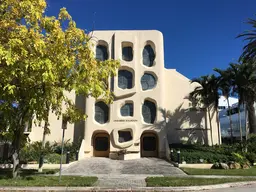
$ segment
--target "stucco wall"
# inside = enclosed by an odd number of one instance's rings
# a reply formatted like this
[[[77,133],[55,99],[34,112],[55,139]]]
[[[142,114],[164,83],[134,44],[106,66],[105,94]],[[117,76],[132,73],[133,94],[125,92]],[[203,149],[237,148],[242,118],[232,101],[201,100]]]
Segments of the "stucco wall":
[[[50,134],[46,136],[46,140],[52,142],[56,141],[57,142],[61,142],[62,136],[62,118],[58,119],[56,115],[52,113],[51,112],[49,116],[50,130]],[[74,141],[74,138],[77,142],[79,138],[83,139],[83,131],[84,127],[83,122],[78,122],[74,124],[69,124],[67,125],[67,129],[65,131],[65,140],[70,140],[70,142]],[[42,122],[40,126],[32,124],[32,130],[29,135],[29,139],[33,142],[34,141],[41,141],[43,136],[43,130],[44,122]],[[65,92],[65,93],[70,99],[74,101],[77,106],[84,111],[85,107],[84,103],[85,103],[84,99],[86,98],[80,96],[76,96],[74,91],[70,92],[71,93]],[[63,110],[65,110],[65,106],[63,102]]]
[[[200,143],[207,144],[211,145],[211,137],[210,124],[208,116],[206,111],[193,111],[187,110],[191,107],[189,104],[188,96],[190,92],[194,90],[195,87],[200,86],[196,83],[191,84],[189,79],[179,73],[174,69],[165,69],[165,79],[168,84],[165,84],[165,90],[166,90],[164,95],[165,105],[164,111],[169,111],[169,116],[168,120],[166,127],[168,133],[168,137],[169,143]],[[213,139],[213,144],[218,144],[218,130],[216,120],[216,113],[213,111],[211,111],[211,119]]]
[[[113,58],[121,61],[121,65],[120,69],[127,69],[133,72],[134,78],[134,88],[123,90],[118,87],[118,78],[114,77],[114,91],[115,99],[113,104],[109,105],[110,109],[110,113],[109,122],[103,125],[97,123],[94,119],[94,105],[96,101],[93,97],[86,100],[86,113],[89,117],[85,123],[85,150],[86,156],[93,156],[93,146],[92,135],[97,131],[105,131],[112,136],[110,147],[110,151],[117,151],[124,148],[131,152],[140,152],[140,140],[141,134],[145,131],[155,131],[159,133],[159,137],[162,137],[162,130],[157,127],[156,126],[144,123],[141,111],[145,99],[155,102],[157,107],[162,106],[164,101],[161,98],[164,92],[162,85],[164,84],[163,73],[164,64],[163,55],[163,37],[161,32],[152,30],[154,31],[95,31],[93,34],[96,45],[98,40],[103,40],[109,44],[109,53]],[[142,50],[149,40],[152,46],[153,45],[156,55],[154,67],[147,67],[142,64]],[[118,138],[113,134],[115,130],[125,129],[126,128],[130,128],[134,130],[133,135],[133,140],[128,147],[122,147],[118,142]],[[157,84],[153,90],[142,91],[140,79],[146,71],[153,74],[157,77]],[[129,62],[122,60],[122,42],[129,42],[133,44],[133,60]],[[134,107],[134,117],[122,117],[120,113],[120,108],[126,101],[133,101]],[[157,112],[156,122],[161,121],[162,117],[161,112]],[[159,153],[164,153],[164,144],[159,144]],[[114,49],[112,48],[114,43]]]

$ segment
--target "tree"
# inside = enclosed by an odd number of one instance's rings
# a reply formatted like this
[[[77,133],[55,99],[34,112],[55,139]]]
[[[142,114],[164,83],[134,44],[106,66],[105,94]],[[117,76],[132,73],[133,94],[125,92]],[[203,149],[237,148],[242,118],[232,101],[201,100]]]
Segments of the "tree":
[[[219,88],[222,94],[225,98],[227,100],[228,108],[228,115],[230,123],[231,139],[231,143],[233,143],[233,138],[234,140],[233,133],[233,128],[231,115],[231,110],[229,100],[230,95],[232,91],[232,79],[230,78],[230,74],[228,70],[226,70],[214,69],[214,71],[218,72],[220,75]]]
[[[64,7],[60,10],[58,18],[46,16],[45,14],[46,4],[45,0],[25,0],[21,1],[13,0],[0,0],[0,100],[4,101],[5,105],[0,105],[0,110],[7,114],[11,113],[11,107],[15,102],[14,118],[7,117],[10,121],[9,131],[13,136],[12,140],[13,154],[13,177],[17,176],[19,160],[19,154],[22,143],[26,140],[23,133],[26,122],[31,120],[34,115],[34,123],[41,125],[45,121],[44,129],[49,129],[49,123],[47,123],[49,111],[53,111],[59,118],[66,116],[70,123],[87,118],[75,106],[73,101],[68,98],[65,93],[74,91],[78,94],[82,94],[86,96],[98,97],[100,96],[107,101],[111,101],[112,97],[107,84],[109,77],[115,75],[119,62],[114,60],[100,61],[95,60],[92,48],[91,37],[83,30],[76,27],[76,24],[68,13]]]
[[[232,77],[233,83],[233,87],[234,85],[233,91],[237,93],[239,97],[239,108],[242,104],[246,106],[245,110],[248,114],[249,128],[249,132],[252,133],[256,133],[256,127],[255,110],[254,105],[256,93],[255,92],[256,78],[255,74],[256,66],[251,62],[253,61],[246,61],[248,62],[244,62],[241,64],[236,64],[234,63],[230,64],[230,66],[228,70],[232,72],[231,79]]]
[[[243,37],[245,41],[249,41],[248,42],[243,48],[243,52],[240,57],[240,61],[246,61],[251,60],[255,61],[256,57],[256,30],[255,32],[254,28],[256,28],[256,20],[252,19],[248,19],[247,23],[251,25],[253,29],[251,30],[248,30],[238,36],[239,37]]]
[[[190,93],[190,99],[196,101],[199,106],[203,105],[206,109],[207,111],[209,123],[211,134],[211,141],[213,145],[213,139],[211,115],[211,111],[213,108],[215,112],[218,113],[218,101],[219,97],[218,90],[218,81],[219,81],[217,77],[213,75],[208,75],[206,76],[202,76],[198,78],[191,80],[191,83],[196,83],[200,84]],[[218,119],[216,119],[218,123],[218,128],[219,144],[220,142],[219,121],[218,117],[215,117]]]

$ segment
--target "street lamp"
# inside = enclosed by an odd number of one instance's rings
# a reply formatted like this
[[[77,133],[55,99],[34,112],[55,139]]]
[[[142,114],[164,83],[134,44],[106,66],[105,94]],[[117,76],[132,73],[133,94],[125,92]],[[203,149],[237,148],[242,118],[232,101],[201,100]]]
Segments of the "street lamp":
[[[177,156],[178,164],[180,164],[180,150],[177,151]]]
[[[65,131],[67,128],[67,118],[64,118],[63,116],[62,124],[62,128],[63,132],[62,137],[61,152],[60,163],[60,167],[59,178],[59,182],[61,181],[62,167],[62,158],[63,160],[62,156],[63,158],[64,143]]]

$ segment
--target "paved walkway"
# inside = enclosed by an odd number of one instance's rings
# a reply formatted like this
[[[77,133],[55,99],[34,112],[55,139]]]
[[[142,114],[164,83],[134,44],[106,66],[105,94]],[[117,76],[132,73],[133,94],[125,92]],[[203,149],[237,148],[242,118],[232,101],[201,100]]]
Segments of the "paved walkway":
[[[185,175],[185,173],[179,169],[175,167],[170,163],[164,160],[156,158],[144,158],[132,160],[112,160],[108,158],[89,158],[82,160],[72,164],[61,172],[65,175],[87,175],[85,176],[92,175],[127,175],[131,174],[142,175]]]
[[[97,176],[98,180],[94,186],[100,187],[117,188],[130,188],[131,186],[136,187],[145,187],[146,185],[145,178],[149,176],[162,176],[166,175],[177,176],[187,176],[184,172],[179,169],[175,167],[170,163],[164,160],[156,158],[144,158],[132,160],[127,160],[123,161],[119,160],[112,160],[108,158],[88,158],[72,164],[67,168],[62,171],[62,175],[70,175],[93,176]]]

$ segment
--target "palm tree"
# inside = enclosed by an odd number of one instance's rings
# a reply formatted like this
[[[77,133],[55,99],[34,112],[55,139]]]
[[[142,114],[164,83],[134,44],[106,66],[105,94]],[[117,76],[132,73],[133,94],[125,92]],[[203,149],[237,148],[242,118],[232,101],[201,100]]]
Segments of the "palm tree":
[[[243,37],[245,41],[248,41],[248,45],[247,43],[243,48],[243,52],[241,56],[240,57],[240,61],[246,61],[251,60],[255,61],[256,57],[256,30],[254,29],[255,30],[250,30],[246,31],[238,36],[239,37]],[[252,19],[248,19],[247,23],[251,25],[254,28],[256,28],[256,20]]]
[[[246,107],[248,113],[249,127],[249,132],[252,133],[256,133],[256,125],[254,104],[255,100],[255,71],[256,51],[256,29],[255,31],[256,25],[256,20],[252,19],[248,19],[247,23],[251,25],[253,29],[251,30],[246,31],[238,36],[244,38],[244,40],[248,42],[243,48],[243,52],[240,57],[240,61],[243,62],[241,69],[245,73],[242,76],[244,80],[249,80],[245,86],[244,85],[244,89],[246,89],[245,95]]]
[[[230,74],[229,70],[224,70],[216,69],[215,67],[214,71],[218,72],[220,75],[219,88],[222,94],[225,98],[227,100],[228,108],[228,115],[230,123],[231,139],[231,143],[233,143],[233,128],[231,114],[231,110],[229,101],[229,97],[231,93],[233,84],[232,83],[232,79],[230,78]]]
[[[232,93],[238,95],[238,117],[239,121],[240,139],[242,143],[243,137],[242,125],[241,118],[241,114],[240,109],[242,105],[245,110],[245,102],[244,98],[245,92],[244,85],[242,85],[243,79],[240,77],[244,74],[243,73],[239,64],[231,63],[229,68],[227,70],[229,74],[229,78],[231,79],[232,83]],[[245,119],[246,119],[247,119],[246,110],[245,111]],[[245,120],[245,129],[247,127],[246,124],[247,121]]]
[[[228,69],[234,74],[230,77],[233,79],[233,92],[236,92],[239,96],[239,106],[243,104],[244,105],[246,106],[245,112],[248,113],[249,128],[249,132],[252,133],[256,133],[256,126],[255,111],[254,104],[256,96],[255,88],[256,82],[256,77],[255,73],[256,67],[253,62],[248,60],[248,61],[241,64],[230,64],[230,68]],[[247,119],[247,114],[246,117]]]
[[[197,105],[203,105],[205,109],[206,108],[208,116],[210,129],[211,133],[211,141],[213,145],[212,121],[211,123],[211,111],[213,107],[216,112],[218,111],[218,101],[219,97],[218,90],[218,81],[219,81],[217,77],[213,75],[208,75],[206,76],[202,76],[198,78],[191,80],[191,83],[196,83],[201,84],[195,88],[190,94],[190,99],[196,101],[197,103]],[[219,122],[218,124],[218,128],[219,140],[219,144],[220,142],[220,137],[219,126]],[[216,119],[217,121],[218,123],[218,119]]]

